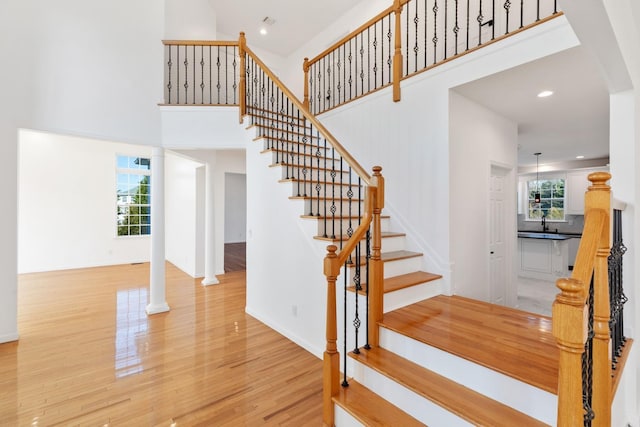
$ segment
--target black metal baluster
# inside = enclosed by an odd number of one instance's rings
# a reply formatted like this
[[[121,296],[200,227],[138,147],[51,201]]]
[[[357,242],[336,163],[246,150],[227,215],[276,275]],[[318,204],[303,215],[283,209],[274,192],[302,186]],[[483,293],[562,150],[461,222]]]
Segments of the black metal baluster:
[[[337,104],[340,105],[343,101],[344,103],[344,98],[341,98],[341,90],[342,88],[341,81],[342,61],[340,55],[340,46],[336,49],[337,51],[338,60],[337,65],[337,84],[336,88]]]
[[[297,179],[296,177],[297,185],[297,197],[301,197],[300,186],[300,158],[301,160],[300,152],[301,132],[298,131],[297,136],[297,160],[294,175],[295,175],[297,171]],[[298,126],[300,123],[300,112],[298,109],[297,114],[297,120]],[[306,124],[305,126],[303,122],[303,124],[306,129]]]
[[[345,262],[344,267],[344,284],[343,288],[344,292],[343,298],[344,302],[343,305],[344,309],[343,324],[343,358],[344,374],[342,383],[342,387],[348,387],[349,385],[347,378],[347,368],[346,370],[347,362],[347,318],[348,320],[347,308],[348,297],[347,291],[348,285],[347,278],[348,264],[349,263]]]
[[[524,0],[521,0],[520,3],[520,27],[518,28],[523,28],[524,24],[523,25],[524,12],[523,14],[524,8]]]
[[[384,17],[381,21],[381,42],[380,44],[381,48],[380,63],[381,79],[381,83],[383,87],[386,83],[384,77],[384,33]]]
[[[503,6],[503,7],[505,10],[505,17],[506,29],[505,34],[509,34],[509,15],[511,4],[510,0],[506,0]]]
[[[556,14],[558,13],[557,10],[557,0],[554,0],[554,12],[552,13]]]
[[[318,70],[317,75],[317,92],[318,90],[317,96],[318,106],[317,104],[318,112],[322,112],[323,110],[322,108],[323,104],[321,99],[322,95],[321,76],[322,78],[322,66],[320,65],[320,61],[318,61],[316,69]]]
[[[349,42],[349,58],[348,56],[349,62],[349,81],[348,79],[349,87],[349,100],[353,99],[352,92],[352,85],[353,81],[352,74],[352,61],[353,57],[352,52],[352,40],[354,39],[350,39]]]
[[[324,201],[323,205],[324,209],[324,237],[327,238],[327,200],[328,202],[327,195],[327,172],[328,168],[327,167],[327,142],[325,138],[323,138],[324,142],[324,147],[323,151],[324,163],[323,180],[324,178],[323,187],[323,197]]]
[[[221,97],[220,90],[221,92],[220,71],[221,64],[220,57],[220,46],[217,46],[217,62],[216,60],[217,72],[216,74],[217,78],[217,82],[216,86],[217,90],[217,100],[216,104],[221,104]]]
[[[228,104],[229,97],[228,92],[229,85],[228,80],[228,69],[229,71],[228,64],[228,46],[225,46],[225,104]]]
[[[317,198],[317,212],[316,216],[320,217],[320,197],[321,187],[320,172],[321,174],[320,161],[321,152],[320,145],[320,134],[317,129],[316,134],[317,145],[315,154],[316,158],[317,178],[316,188],[315,186]]]
[[[209,104],[213,104],[212,95],[212,46],[209,46],[209,59],[208,63],[209,77],[209,86],[208,84],[209,90]]]
[[[453,29],[453,30],[455,37],[455,46],[454,55],[458,55],[458,34],[460,29],[459,26],[458,16],[459,6],[459,0],[455,0],[455,25]]]
[[[414,72],[417,72],[418,65],[418,54],[419,50],[418,39],[418,28],[419,22],[418,7],[418,3],[416,0],[415,5],[415,13],[413,21],[414,21],[415,31],[414,39],[415,41],[413,50],[414,52]],[[407,9],[409,7],[408,3],[407,5]]]
[[[321,111],[326,111],[327,108],[326,103],[326,72],[325,73],[326,67],[326,56],[321,59],[322,65],[320,69],[322,73],[322,109]]]
[[[237,60],[238,56],[237,55],[237,48],[234,47],[234,59],[232,64],[233,66],[233,105],[234,105],[238,104],[237,99],[238,85],[236,76],[238,63]]]
[[[371,254],[371,233],[369,228],[366,234],[366,251],[365,255],[366,259],[365,271],[366,295],[365,299],[366,303],[365,302],[366,311],[365,315],[366,321],[366,330],[365,343],[364,348],[368,350],[372,348],[371,347],[369,341],[370,332],[369,317],[369,299],[370,279],[369,270]]]
[[[193,95],[192,104],[196,104],[196,47],[194,44],[192,48],[193,56],[193,70],[192,68],[193,78],[192,82],[193,88]]]
[[[593,368],[593,345],[594,329],[593,325],[594,321],[594,310],[593,306],[594,298],[594,284],[592,275],[589,288],[589,294],[587,303],[588,307],[588,333],[585,345],[585,350],[582,356],[582,387],[583,395],[584,427],[590,427],[595,414],[592,409],[592,390]]]
[[[391,15],[393,14],[389,14],[388,29],[387,37],[388,43],[388,57],[387,61],[388,69],[388,76],[390,83],[392,80],[392,55],[393,57],[392,50],[392,40],[393,36],[391,20]]]
[[[326,85],[325,95],[326,95],[325,99],[328,106],[324,109],[330,109],[332,105],[332,99],[331,95],[332,90],[331,81],[332,76],[331,73],[332,61],[328,60],[329,63],[326,68],[326,73],[327,73],[325,77]],[[328,54],[327,57],[328,59]]]
[[[378,73],[378,57],[377,53],[378,37],[378,28],[377,21],[374,25],[374,39],[373,43],[374,53],[374,65],[373,69],[374,77],[374,89],[377,89],[377,85],[378,81],[377,77]],[[381,82],[381,87],[383,84],[383,82]]]
[[[364,94],[364,59],[363,38],[363,34],[361,31],[360,36],[360,51],[359,49],[360,57],[360,70],[359,74],[361,85],[360,84],[361,90],[360,95]],[[356,97],[358,96],[357,89],[357,82],[356,85]],[[357,63],[357,58],[356,61]]]
[[[332,183],[332,201],[330,210],[332,217],[331,223],[332,225],[332,229],[331,238],[334,239],[336,238],[335,231],[335,225],[336,217],[335,219],[336,209],[336,199],[335,194],[336,180],[336,176],[335,161],[336,163],[335,154],[335,149],[336,148],[332,147],[332,169],[331,173]],[[341,187],[339,193],[341,197],[342,192],[342,188]],[[326,231],[326,224],[325,226],[325,233]]]
[[[336,65],[335,60],[335,49],[331,52],[332,58],[331,62],[333,71],[332,74],[332,83],[331,87],[332,95],[332,101],[331,105],[334,106],[339,105],[339,93],[337,96],[338,99],[333,99],[336,98],[335,93],[336,95],[335,86]],[[339,70],[338,68],[338,72],[339,74]]]
[[[180,47],[178,44],[176,47],[177,54],[176,69],[177,74],[176,79],[176,87],[177,103],[179,106],[180,102],[180,90],[179,88],[181,80],[180,79]]]
[[[204,57],[204,46],[201,46],[201,59],[200,63],[201,67],[201,82],[200,86],[201,90],[201,104],[204,104],[204,90],[205,86],[204,79],[204,64],[205,66]]]
[[[407,74],[409,71],[409,44],[410,36],[409,29],[410,3],[406,3],[406,9],[405,32],[406,36],[405,49],[405,65],[404,69],[407,70]]]
[[[610,319],[609,324],[612,342],[611,354],[612,358],[612,369],[617,370],[618,358],[622,356],[622,349],[627,341],[624,335],[623,313],[624,305],[628,300],[624,293],[623,284],[623,256],[627,249],[623,243],[622,234],[622,211],[614,208],[613,213],[613,227],[612,234],[613,240],[611,250],[608,259],[608,265],[610,308]]]
[[[188,63],[189,65],[188,56],[188,46],[185,45],[185,59],[183,65],[184,63],[185,73],[185,81],[183,86],[185,90],[185,104],[188,104],[188,90],[189,86],[188,81]]]
[[[447,59],[448,53],[447,55],[447,50],[448,28],[448,0],[445,0],[444,5],[444,46],[443,44],[444,52],[444,59]]]
[[[536,22],[540,20],[540,0],[536,0],[536,5],[537,9],[536,14]]]
[[[478,43],[479,47],[482,43],[482,37],[481,32],[484,18],[482,14],[482,0],[480,0],[479,5],[479,13],[477,18],[478,26],[478,37],[479,35]]]
[[[353,281],[354,285],[354,299],[355,305],[353,325],[354,327],[354,347],[353,354],[359,354],[360,352],[358,344],[358,336],[359,330],[361,323],[359,316],[359,291],[362,289],[361,284],[361,262],[360,243],[358,243],[355,248],[355,261]]]
[[[433,64],[435,64],[437,59],[437,44],[438,40],[437,33],[437,15],[438,9],[437,0],[435,0],[434,3],[433,10],[432,8],[434,15],[434,35],[432,39],[433,44],[434,48],[433,57]]]
[[[371,91],[370,79],[371,63],[370,65],[371,55],[370,50],[371,46],[370,33],[370,27],[367,27],[367,80],[367,92]]]
[[[168,45],[168,60],[167,64],[168,68],[168,81],[167,85],[168,93],[168,104],[171,104],[171,92],[172,88],[171,75],[172,67],[173,63],[172,62],[171,45]]]
[[[345,218],[344,217],[343,207],[342,198],[343,200],[342,194],[342,190],[344,187],[344,169],[343,158],[341,155],[340,160],[340,166],[339,170],[340,176],[340,188],[341,188],[338,201],[339,201],[338,205],[340,209],[340,228],[339,226],[340,235],[339,244],[340,250],[342,250],[343,244],[343,234]],[[346,269],[345,272],[346,274]]]
[[[469,44],[470,16],[470,2],[471,1],[467,0],[466,7],[466,46],[465,51],[469,50]]]
[[[346,94],[347,86],[346,81],[347,83],[346,74],[347,66],[346,45],[346,41],[342,46],[343,71],[343,76],[342,80],[343,88],[343,98],[342,96],[343,102],[349,101],[347,100]]]

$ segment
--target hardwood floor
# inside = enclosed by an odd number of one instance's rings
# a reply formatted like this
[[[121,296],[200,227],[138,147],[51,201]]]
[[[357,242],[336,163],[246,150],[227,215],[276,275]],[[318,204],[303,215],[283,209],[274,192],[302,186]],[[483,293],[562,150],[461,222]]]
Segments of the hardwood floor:
[[[240,242],[238,243],[226,243],[224,246],[225,253],[224,260],[224,267],[225,273],[238,271],[242,271],[246,270],[246,242]]]
[[[149,264],[140,264],[22,275],[19,279],[19,342],[0,345],[0,426],[188,426],[321,425],[322,362],[318,359],[245,313],[245,272],[236,272],[219,276],[221,285],[205,287],[167,263],[167,301],[171,308],[170,312],[148,317],[144,311],[148,298]]]

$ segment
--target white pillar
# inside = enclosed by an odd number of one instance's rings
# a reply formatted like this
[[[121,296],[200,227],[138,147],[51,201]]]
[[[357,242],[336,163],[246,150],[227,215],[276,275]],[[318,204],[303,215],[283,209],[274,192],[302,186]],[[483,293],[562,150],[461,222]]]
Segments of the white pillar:
[[[151,255],[150,278],[150,302],[146,308],[146,312],[150,315],[171,310],[166,301],[165,264],[165,210],[164,195],[165,191],[164,186],[164,149],[157,147],[152,148],[151,169]]]
[[[219,282],[215,275],[216,269],[216,252],[215,212],[215,203],[214,199],[215,193],[214,189],[215,187],[214,164],[215,159],[211,159],[206,163],[205,170],[206,177],[205,180],[205,276],[201,283],[206,286],[218,284]]]

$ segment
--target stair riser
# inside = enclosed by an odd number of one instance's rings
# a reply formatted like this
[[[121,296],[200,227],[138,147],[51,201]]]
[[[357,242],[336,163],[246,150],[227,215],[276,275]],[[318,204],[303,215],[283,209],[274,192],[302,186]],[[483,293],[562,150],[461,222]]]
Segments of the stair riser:
[[[407,337],[385,328],[380,327],[380,339],[381,347],[392,350],[398,355],[463,385],[530,416],[550,425],[555,425],[557,409],[557,396],[497,372]]]
[[[298,177],[296,176],[293,178],[302,180],[299,182],[294,182],[290,183],[291,187],[291,196],[305,196],[312,195],[317,197],[318,191],[316,187],[317,185],[317,177],[313,176],[313,181],[310,180],[308,174],[305,181],[301,181],[306,177],[302,176]],[[325,184],[322,180],[320,183],[320,196],[330,198],[336,197],[337,198],[347,198],[350,187],[346,185],[332,185],[330,181]],[[351,187],[354,194],[358,194],[358,188],[355,186]],[[364,190],[360,191],[364,194]]]
[[[351,219],[351,224],[349,224],[349,220],[337,218],[333,221],[330,217],[326,219],[326,223],[324,218],[317,220],[318,224],[318,231],[317,236],[324,236],[325,234],[328,236],[335,236],[339,238],[341,234],[346,237],[350,226],[354,231],[358,226],[358,222],[357,218]],[[389,219],[382,219],[381,222],[382,231],[388,231],[389,223]],[[390,250],[392,249],[386,249],[383,242],[383,250]]]
[[[317,199],[310,195],[311,198],[304,201],[304,212],[301,214],[308,215],[315,215],[319,214],[322,216],[331,216],[331,209],[334,204],[336,210],[335,215],[340,216],[355,216],[364,214],[364,203],[355,199],[352,201],[339,200],[333,201],[334,200]],[[353,221],[354,229],[357,227],[357,222]]]
[[[381,374],[351,359],[350,363],[354,363],[353,370],[353,376],[356,381],[378,394],[382,397],[418,420],[430,426],[455,427],[462,427],[473,426],[470,423],[444,409],[430,401]]]
[[[347,412],[338,405],[334,404],[335,412],[334,419],[334,423],[335,427],[367,427],[353,417]]]
[[[338,170],[341,169],[340,159],[336,159],[321,157],[317,158],[315,149],[312,154],[307,147],[306,155],[303,153],[297,153],[297,147],[284,147],[284,149],[278,146],[279,151],[274,151],[268,152],[271,154],[272,164],[285,164],[330,169],[328,170],[334,169]],[[331,181],[330,171],[327,171],[326,176],[326,181]],[[346,163],[342,162],[343,169],[347,169]],[[325,180],[324,176],[321,180]]]
[[[389,312],[432,297],[442,294],[443,283],[441,279],[432,281],[391,292],[385,294],[384,301],[384,313]]]
[[[293,178],[313,182],[313,186],[318,180],[318,170],[320,173],[320,177],[319,182],[324,183],[324,175],[325,171],[321,169],[319,170],[314,167],[307,167],[305,172],[305,168],[303,167],[292,165],[285,165],[278,164],[271,166],[281,168],[282,174],[281,179],[286,179]],[[341,172],[343,182],[348,182],[349,178],[348,172]],[[330,182],[330,171],[327,171],[327,182]],[[340,180],[340,173],[338,173],[336,178],[339,183]],[[357,191],[354,186],[355,195]],[[353,180],[354,184],[358,180]],[[362,194],[364,198],[364,190]]]
[[[388,278],[421,270],[421,257],[413,257],[404,259],[389,261],[384,262],[384,278]],[[355,273],[354,268],[349,268],[349,279],[352,281]]]

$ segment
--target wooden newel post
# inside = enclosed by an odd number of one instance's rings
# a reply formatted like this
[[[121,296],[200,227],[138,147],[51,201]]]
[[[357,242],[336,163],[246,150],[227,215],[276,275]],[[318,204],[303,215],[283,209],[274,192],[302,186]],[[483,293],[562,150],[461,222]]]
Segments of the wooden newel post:
[[[336,281],[340,271],[340,267],[336,253],[338,247],[330,244],[327,248],[328,253],[324,260],[324,273],[327,278],[327,301],[326,324],[326,348],[323,358],[323,425],[332,427],[334,424],[334,407],[332,399],[339,392],[340,380],[340,365],[339,354],[337,350],[337,320],[336,297]]]
[[[240,112],[240,123],[243,123],[243,118],[246,113],[246,46],[246,40],[244,32],[240,32],[239,43],[240,71],[239,80],[238,93]]]
[[[588,332],[588,312],[585,303],[585,286],[581,281],[570,278],[564,278],[557,281],[557,287],[562,291],[557,296],[553,306],[553,315],[552,331],[560,351],[558,381],[558,404],[557,427],[571,427],[583,425],[582,382],[582,356]]]
[[[403,67],[402,46],[401,21],[402,5],[401,0],[394,0],[395,26],[395,36],[394,49],[395,47],[393,62],[393,101],[397,102],[401,100],[401,95],[400,82],[402,78]]]
[[[610,329],[609,325],[610,315],[609,283],[608,276],[608,258],[610,254],[611,244],[610,215],[611,201],[610,186],[605,183],[612,177],[608,172],[591,173],[588,178],[592,183],[586,197],[586,205],[591,209],[596,209],[605,213],[605,219],[598,246],[594,268],[594,329],[593,352],[593,391],[592,406],[595,416],[591,425],[609,427],[611,423],[611,403],[612,399],[611,392],[612,384],[611,379],[612,367]]]
[[[381,256],[381,213],[384,206],[384,178],[381,173],[382,169],[379,165],[373,168],[373,180],[375,184],[375,194],[373,212],[373,231],[372,252],[370,261],[369,296],[369,319],[368,317],[370,335],[369,340],[369,344],[373,347],[379,346],[379,333],[378,322],[382,320],[384,309],[384,285],[383,281],[384,275],[384,268]]]
[[[308,111],[309,109],[309,60],[306,56],[304,59],[303,67],[304,75],[304,92],[303,105]]]

